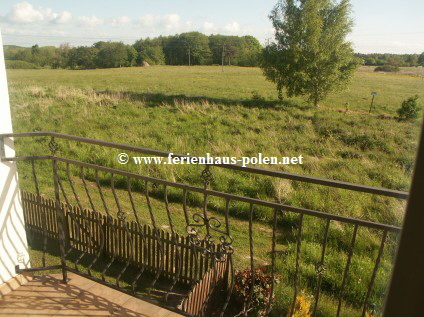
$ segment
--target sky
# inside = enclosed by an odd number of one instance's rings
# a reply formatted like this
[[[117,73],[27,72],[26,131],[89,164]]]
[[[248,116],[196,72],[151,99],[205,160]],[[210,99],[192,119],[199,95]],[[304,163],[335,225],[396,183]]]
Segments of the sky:
[[[99,40],[123,41],[128,44],[134,43],[137,39],[162,35],[171,35],[191,31],[198,31],[205,34],[246,35],[253,35],[264,45],[268,39],[273,39],[273,28],[268,16],[277,0],[132,0],[84,0],[38,0],[18,1],[0,0],[0,26],[4,43],[29,47],[35,44],[40,46],[51,45],[58,46],[62,43],[67,42],[74,46],[84,45],[88,46]],[[424,0],[350,0],[354,25],[352,32],[348,37],[357,53],[424,53]]]

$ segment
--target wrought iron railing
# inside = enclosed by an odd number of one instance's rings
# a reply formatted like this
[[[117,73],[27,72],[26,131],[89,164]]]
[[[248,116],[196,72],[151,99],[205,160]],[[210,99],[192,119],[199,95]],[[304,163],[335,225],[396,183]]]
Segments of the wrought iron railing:
[[[29,163],[39,210],[43,200],[39,182],[36,162],[51,162],[50,172],[46,172],[41,176],[51,175],[53,181],[56,223],[59,245],[60,264],[47,265],[48,241],[52,236],[46,213],[42,214],[39,222],[42,227],[42,266],[31,270],[62,269],[64,282],[68,271],[76,273],[185,315],[191,315],[184,307],[203,307],[195,311],[206,312],[212,298],[221,297],[218,305],[214,305],[218,315],[230,314],[235,311],[231,305],[234,297],[235,257],[242,248],[247,253],[238,256],[244,257],[252,275],[258,265],[255,254],[254,230],[260,226],[254,220],[254,209],[259,207],[272,210],[268,272],[272,276],[267,300],[266,314],[270,314],[275,296],[277,269],[278,239],[285,231],[292,231],[295,249],[294,271],[290,279],[292,300],[287,310],[290,317],[295,313],[297,299],[300,293],[302,234],[306,216],[325,223],[321,243],[320,257],[315,263],[316,279],[314,299],[311,309],[313,317],[317,313],[325,271],[330,269],[327,265],[326,256],[332,225],[353,227],[348,244],[346,260],[336,293],[336,317],[341,315],[348,281],[359,230],[372,231],[380,240],[371,275],[368,281],[360,311],[363,317],[369,309],[369,302],[389,234],[397,235],[401,229],[395,226],[282,204],[277,202],[214,190],[210,188],[214,168],[225,169],[308,183],[405,200],[409,195],[404,192],[306,176],[265,169],[228,164],[206,164],[201,174],[203,186],[195,186],[115,168],[59,156],[57,140],[61,140],[122,150],[160,157],[187,157],[182,155],[138,147],[49,132],[33,132],[0,135],[0,148],[4,147],[4,138],[49,138],[50,155],[38,155],[2,157],[1,161],[23,161]],[[174,291],[180,288],[182,270],[193,270],[190,286],[195,288],[206,268],[215,268],[218,263],[224,263],[227,272],[221,276],[226,280],[216,284],[215,294],[211,295],[212,286],[208,286],[208,297],[198,291]],[[232,229],[230,210],[234,201],[248,205],[246,223],[248,227],[245,247],[236,249]],[[74,241],[85,239],[82,247],[76,248],[69,236],[63,205],[70,210],[76,207],[80,210],[88,209],[103,214],[110,224],[107,231],[103,225],[94,228],[87,215],[70,213]],[[147,264],[142,255],[140,265],[134,269],[133,257],[137,251],[154,239],[156,267],[143,293],[138,285],[144,283]],[[127,257],[119,257],[114,251],[107,257],[101,257],[107,246],[117,245],[118,234],[106,234],[119,231],[120,239],[126,243]],[[140,240],[135,244],[129,224],[132,220],[139,229],[147,223],[153,228],[149,238],[141,232]],[[255,281],[252,277],[243,307],[245,316],[253,309]],[[178,240],[183,233],[186,237],[193,251],[187,260],[182,257],[182,245]],[[223,202],[221,212],[212,212],[209,202],[216,198]],[[295,227],[286,228],[282,225],[284,218],[298,216]],[[179,310],[171,301],[170,296],[178,297],[184,303]],[[162,292],[157,291],[162,279],[168,276],[170,280]],[[171,242],[165,245],[160,233],[162,229],[167,231]],[[187,299],[198,301],[192,294],[200,294],[204,303],[187,303]],[[170,189],[181,191],[181,196],[170,198]],[[163,207],[158,213],[151,199],[157,200]],[[112,283],[107,272],[116,270]],[[87,263],[85,272],[78,266],[83,262]],[[193,204],[194,197],[200,198],[200,205]],[[94,267],[101,267],[97,276]],[[206,261],[199,261],[197,257],[203,257]],[[209,280],[217,281],[216,275]],[[40,169],[48,167],[45,163]],[[172,251],[175,256],[168,257]]]

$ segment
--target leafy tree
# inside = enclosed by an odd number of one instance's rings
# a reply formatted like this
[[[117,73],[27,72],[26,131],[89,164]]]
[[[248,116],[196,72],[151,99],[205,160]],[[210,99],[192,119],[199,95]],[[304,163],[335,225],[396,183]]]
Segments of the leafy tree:
[[[387,59],[387,63],[388,65],[400,67],[401,66],[405,66],[405,62],[401,56],[399,55],[392,55]]]
[[[60,44],[59,48],[56,49],[56,53],[51,64],[52,68],[66,68],[68,65],[69,51],[70,53],[71,48],[70,44],[68,42]]]
[[[262,51],[262,46],[256,38],[252,36],[243,36],[241,39],[241,43],[238,54],[238,61],[237,65],[242,66],[257,66],[258,64],[259,58]]]
[[[420,106],[418,100],[418,95],[414,95],[416,96],[411,97],[406,100],[403,101],[401,106],[397,111],[399,118],[399,120],[409,120],[416,119],[418,116],[421,107]]]
[[[190,58],[190,64],[195,65],[205,65],[211,63],[211,52],[209,46],[209,40],[207,36],[201,33],[197,32],[191,32],[185,33],[180,34],[179,39],[180,44],[183,51],[182,54],[184,57],[184,52],[185,50],[187,57],[184,59],[187,60]]]
[[[91,69],[96,68],[96,63],[97,55],[100,50],[95,47],[89,47],[82,46],[74,48],[69,50],[68,65],[71,69]]]
[[[263,53],[261,65],[266,78],[276,84],[280,99],[284,88],[289,97],[301,95],[307,95],[309,101],[318,106],[319,101],[323,100],[330,92],[345,88],[359,62],[354,56],[351,44],[344,39],[351,30],[352,22],[349,16],[350,10],[349,0],[343,0],[338,4],[330,0],[280,0],[271,12],[270,16],[275,32],[275,42],[266,46]]]
[[[23,48],[17,51],[15,57],[12,59],[19,60],[20,60],[28,62],[32,62],[32,54],[31,49],[25,48]]]
[[[423,54],[422,52],[418,58],[418,64],[422,66],[424,66],[424,51]]]
[[[228,36],[218,34],[216,35],[210,35],[209,38],[209,45],[212,56],[212,63],[215,64],[221,64],[222,62],[222,58],[223,48],[227,43]]]
[[[53,46],[47,46],[43,47],[39,47],[37,55],[38,56],[34,57],[34,63],[43,67],[47,66],[51,66],[56,55],[56,52],[57,48]]]
[[[138,53],[137,61],[137,65],[141,65],[144,61],[151,65],[160,65],[165,64],[165,56],[163,50],[163,37],[152,39],[149,38],[137,40],[133,45],[133,46]]]
[[[129,66],[133,66],[135,65],[137,61],[138,53],[134,47],[130,45],[128,45],[126,46],[127,52],[127,65]]]
[[[189,63],[192,65],[206,65],[212,63],[212,56],[209,44],[209,38],[204,34],[197,32],[188,32],[173,36],[163,39],[163,50],[165,57],[166,64],[175,65],[188,65]]]
[[[419,57],[417,54],[410,54],[412,55],[407,55],[405,59],[407,64],[409,65],[407,66],[416,66],[418,65],[418,61]]]
[[[126,66],[128,59],[128,54],[126,46],[121,42],[98,42],[94,44],[94,47],[99,49],[96,63],[97,67],[104,68],[112,68],[117,67]]]
[[[224,57],[226,58],[228,65],[231,65],[231,60],[237,56],[238,50],[237,46],[233,45],[226,45],[224,49]]]
[[[141,52],[142,60],[144,61],[151,65],[161,65],[165,64],[165,58],[162,47],[158,46],[148,46]]]

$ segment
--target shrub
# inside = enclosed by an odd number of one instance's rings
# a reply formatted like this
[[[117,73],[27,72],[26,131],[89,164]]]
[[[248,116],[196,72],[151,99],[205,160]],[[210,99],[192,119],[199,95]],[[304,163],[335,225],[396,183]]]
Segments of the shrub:
[[[272,283],[272,275],[266,272],[266,268],[263,267],[255,269],[253,273],[254,283],[252,303],[252,307],[247,307],[250,295],[252,280],[252,273],[249,267],[242,271],[237,271],[235,275],[234,286],[234,294],[237,302],[243,307],[243,311],[249,311],[254,312],[255,316],[265,316],[266,310],[269,303]],[[279,282],[279,277],[275,274],[274,279],[275,284]],[[273,294],[270,305],[275,300],[275,296]]]
[[[38,67],[36,65],[26,61],[16,60],[6,60],[5,63],[6,68],[9,69],[37,69]]]
[[[403,101],[401,106],[397,111],[399,119],[400,120],[407,120],[416,119],[420,110],[420,106],[418,100],[418,95],[409,98]]]
[[[388,65],[382,65],[384,66],[379,66],[374,69],[375,72],[398,72],[400,70],[398,66]]]
[[[310,317],[311,315],[310,309],[311,307],[310,298],[304,294],[303,294],[296,296],[296,300],[294,310],[292,316],[295,317]]]
[[[251,105],[254,106],[258,107],[262,106],[265,101],[265,98],[263,96],[262,97],[258,91],[252,91],[251,94],[252,94],[251,99]]]

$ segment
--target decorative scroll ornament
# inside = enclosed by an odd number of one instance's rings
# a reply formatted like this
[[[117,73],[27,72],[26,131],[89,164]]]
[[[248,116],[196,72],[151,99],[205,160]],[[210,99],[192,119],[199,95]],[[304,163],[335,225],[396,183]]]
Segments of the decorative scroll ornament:
[[[57,142],[56,142],[54,137],[51,137],[51,139],[49,143],[48,144],[50,150],[53,156],[54,155],[56,154],[56,153],[59,148],[59,146]]]
[[[190,243],[206,257],[214,257],[215,261],[221,262],[226,260],[226,256],[234,252],[232,245],[233,239],[227,232],[220,230],[221,224],[220,220],[214,217],[206,218],[202,215],[198,213],[192,214],[194,223],[187,225],[187,232],[190,238]],[[219,241],[215,242],[210,232],[210,230],[219,234]],[[207,232],[202,238],[198,228],[202,228]]]
[[[205,187],[206,187],[211,183],[214,181],[213,175],[210,170],[210,166],[208,165],[207,164],[204,170],[203,170],[201,174],[201,178],[203,182]]]
[[[315,270],[317,275],[323,275],[325,273],[326,269],[326,263],[324,262],[320,263],[319,263],[315,265]]]
[[[119,211],[117,214],[118,219],[122,221],[125,221],[126,217],[126,214],[124,213],[125,212]]]

